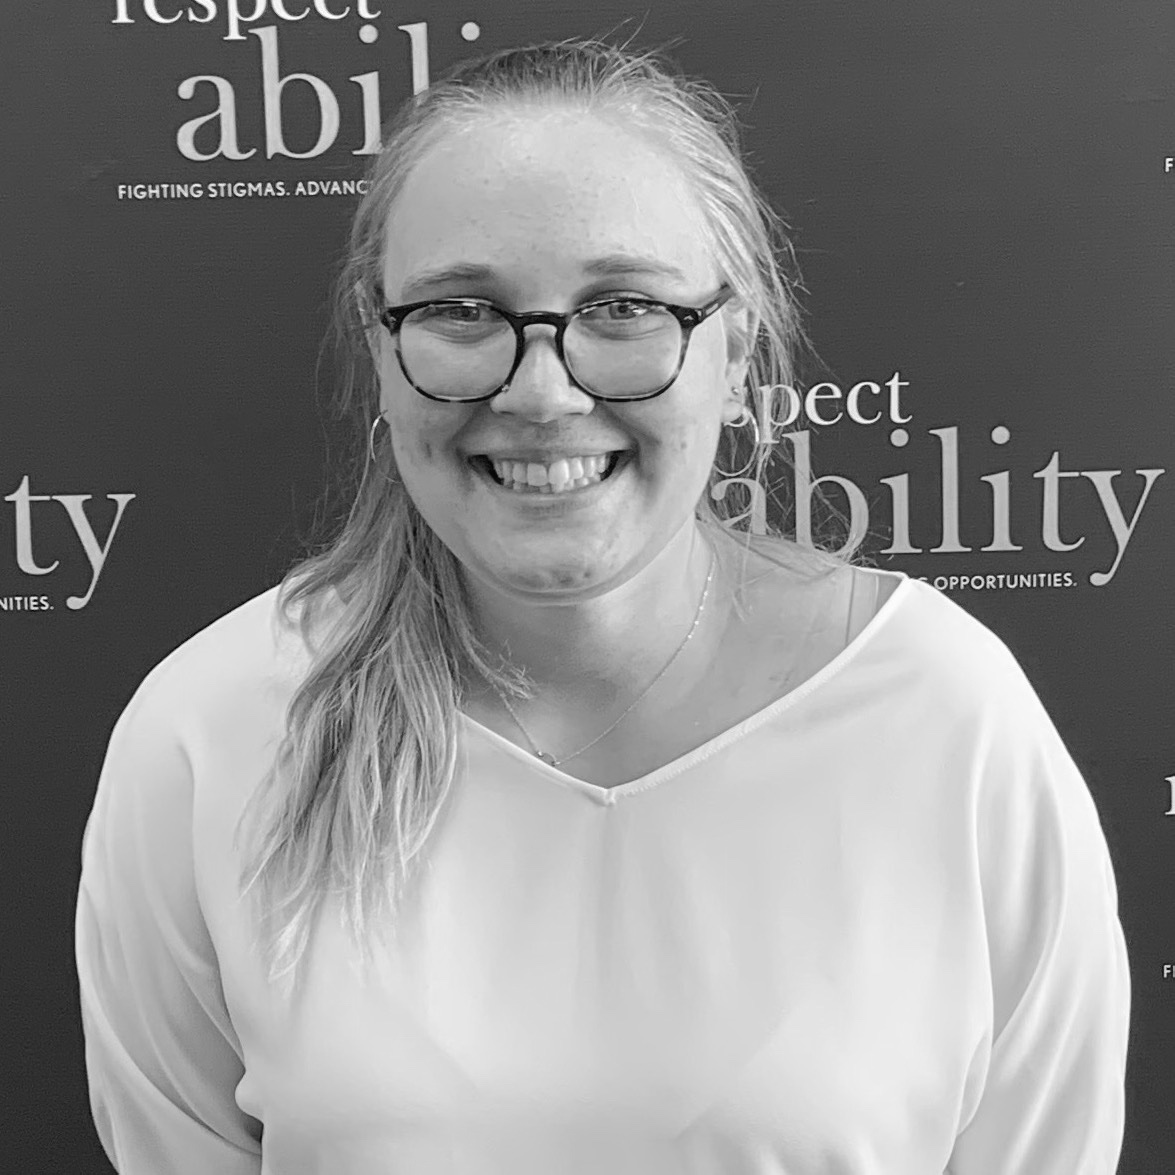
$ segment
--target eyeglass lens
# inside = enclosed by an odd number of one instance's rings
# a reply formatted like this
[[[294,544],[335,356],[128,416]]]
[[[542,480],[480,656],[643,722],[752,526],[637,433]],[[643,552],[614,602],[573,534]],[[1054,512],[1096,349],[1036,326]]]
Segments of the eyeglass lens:
[[[662,386],[674,376],[681,349],[681,325],[673,314],[661,307],[618,301],[585,309],[571,320],[564,335],[564,352],[569,369],[579,383],[599,395],[618,398],[641,396]],[[513,328],[494,308],[480,304],[459,305],[433,304],[411,312],[400,327],[400,351],[405,368],[416,387],[438,396],[473,398],[488,395],[505,381],[514,362],[517,343]]]

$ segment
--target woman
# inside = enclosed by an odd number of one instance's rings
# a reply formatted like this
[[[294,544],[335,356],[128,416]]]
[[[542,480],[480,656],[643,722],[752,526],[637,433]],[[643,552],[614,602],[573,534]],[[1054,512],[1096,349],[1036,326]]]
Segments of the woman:
[[[101,1140],[121,1173],[535,1173],[1110,1175],[1121,1144],[1129,982],[1110,861],[1090,794],[1023,674],[1000,640],[929,586],[722,524],[720,437],[754,437],[755,389],[789,377],[798,315],[772,249],[773,220],[740,166],[730,109],[706,86],[677,79],[653,57],[579,41],[512,51],[457,68],[393,121],[355,224],[339,292],[358,350],[347,393],[369,450],[352,512],[331,546],[182,646],[148,676],[115,728],[85,839],[76,946],[93,1110]],[[760,436],[742,471],[766,483],[770,436]]]

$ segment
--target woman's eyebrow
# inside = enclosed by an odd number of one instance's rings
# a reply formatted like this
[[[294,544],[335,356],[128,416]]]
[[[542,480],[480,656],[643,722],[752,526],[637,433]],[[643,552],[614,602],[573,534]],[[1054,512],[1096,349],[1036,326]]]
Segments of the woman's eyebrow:
[[[582,270],[590,276],[620,276],[630,274],[641,274],[663,277],[682,282],[688,281],[687,275],[675,266],[650,256],[617,252],[605,255],[583,263]],[[405,300],[412,300],[411,295],[428,287],[454,281],[480,282],[494,279],[498,275],[493,267],[483,264],[468,262],[460,262],[423,270],[411,276],[404,284],[401,295]]]
[[[400,296],[406,300],[411,301],[410,295],[427,287],[451,281],[463,281],[476,282],[490,280],[495,276],[495,270],[487,265],[472,263],[456,263],[449,265],[423,270],[411,276],[404,285]]]
[[[652,256],[623,253],[618,252],[605,255],[584,264],[583,268],[585,272],[594,276],[617,276],[632,273],[638,273],[665,277],[684,282],[689,280],[683,271],[672,265]]]

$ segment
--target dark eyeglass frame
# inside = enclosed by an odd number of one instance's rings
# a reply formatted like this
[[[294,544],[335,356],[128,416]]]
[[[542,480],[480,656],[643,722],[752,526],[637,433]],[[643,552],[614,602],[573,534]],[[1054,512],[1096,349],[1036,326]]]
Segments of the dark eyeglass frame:
[[[487,401],[507,389],[523,359],[525,344],[524,328],[529,325],[552,325],[555,329],[554,343],[557,355],[574,386],[596,400],[607,402],[636,402],[650,399],[661,394],[670,387],[680,373],[693,330],[728,301],[735,294],[730,284],[723,283],[713,298],[700,307],[681,306],[641,297],[612,297],[594,300],[566,313],[537,311],[521,313],[507,311],[485,298],[448,298],[432,299],[394,306],[386,305],[383,287],[376,283],[374,290],[378,303],[384,304],[377,317],[392,337],[400,367],[405,377],[417,392],[429,399],[445,403],[475,403]],[[414,311],[430,305],[489,306],[512,327],[516,337],[516,354],[508,375],[502,384],[484,395],[473,397],[448,397],[426,391],[415,384],[406,367],[400,346],[400,329],[405,318]],[[610,396],[593,391],[579,382],[566,360],[563,343],[566,329],[575,318],[586,311],[614,303],[651,306],[670,312],[678,321],[682,334],[679,354],[673,374],[662,386],[638,396]]]

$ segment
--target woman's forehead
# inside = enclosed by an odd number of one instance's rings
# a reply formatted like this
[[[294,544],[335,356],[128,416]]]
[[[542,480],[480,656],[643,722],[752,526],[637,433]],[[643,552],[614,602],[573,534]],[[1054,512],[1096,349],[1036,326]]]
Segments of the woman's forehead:
[[[692,282],[707,284],[713,273],[709,233],[690,182],[671,156],[641,135],[595,115],[560,111],[478,120],[438,140],[414,166],[387,216],[384,279],[392,288],[419,271],[463,263],[507,263],[569,266],[627,254],[654,259],[687,275]]]

